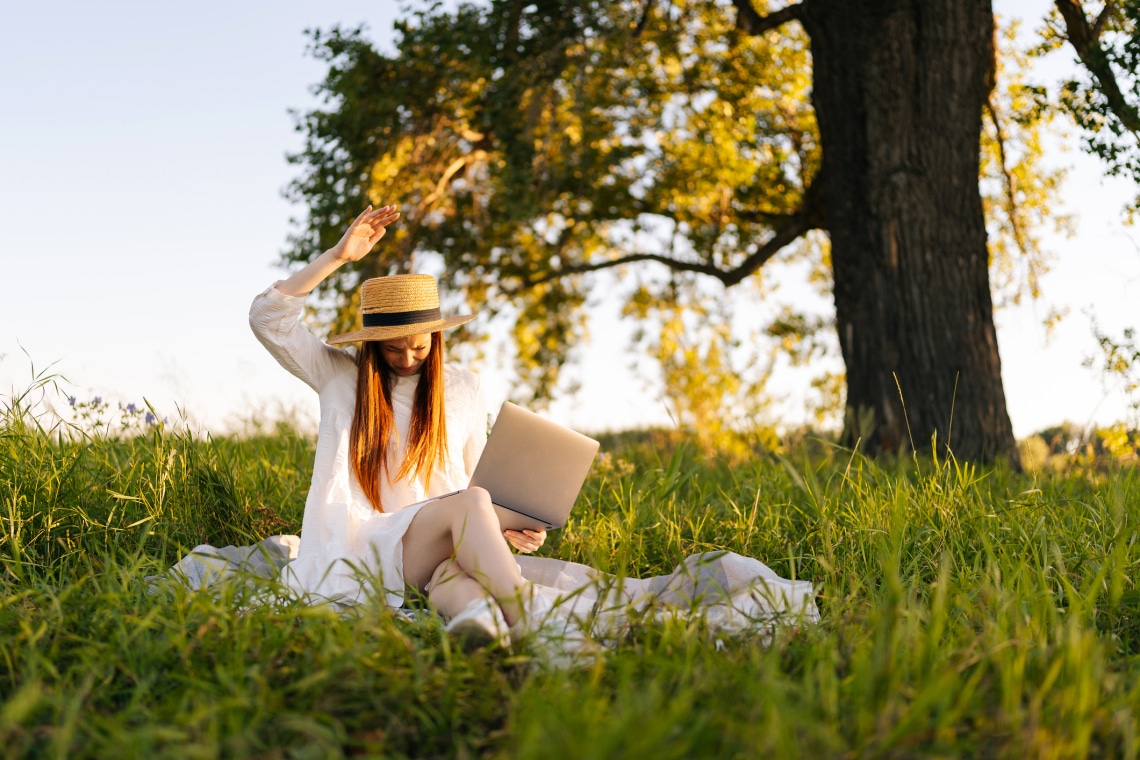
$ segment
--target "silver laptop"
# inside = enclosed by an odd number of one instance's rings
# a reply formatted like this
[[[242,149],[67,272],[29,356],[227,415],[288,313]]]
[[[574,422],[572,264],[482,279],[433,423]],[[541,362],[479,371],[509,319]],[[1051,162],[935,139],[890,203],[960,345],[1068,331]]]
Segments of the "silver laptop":
[[[487,489],[504,530],[538,530],[558,528],[565,524],[599,448],[598,442],[509,402],[504,402],[469,484]]]

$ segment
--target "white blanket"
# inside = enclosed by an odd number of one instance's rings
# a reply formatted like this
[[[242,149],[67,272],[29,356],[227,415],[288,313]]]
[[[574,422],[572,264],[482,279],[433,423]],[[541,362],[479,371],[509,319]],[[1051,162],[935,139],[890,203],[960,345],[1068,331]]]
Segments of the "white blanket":
[[[815,623],[819,618],[810,581],[783,579],[760,561],[729,552],[709,552],[689,556],[670,574],[640,579],[615,577],[585,565],[560,560],[522,555],[517,558],[524,577],[534,583],[538,592],[552,600],[559,614],[576,617],[599,641],[616,640],[632,619],[701,616],[712,634],[755,634],[767,639],[778,626]],[[229,581],[277,578],[285,564],[295,557],[300,540],[295,536],[273,536],[253,545],[218,547],[200,545],[175,565],[167,575],[147,578],[152,583],[175,582],[193,589],[210,588]],[[265,599],[263,586],[259,598]]]

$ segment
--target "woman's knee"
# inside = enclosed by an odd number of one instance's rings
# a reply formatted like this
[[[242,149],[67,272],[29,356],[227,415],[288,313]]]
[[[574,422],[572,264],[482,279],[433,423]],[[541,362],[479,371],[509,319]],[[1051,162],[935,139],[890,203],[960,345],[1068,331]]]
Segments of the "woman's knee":
[[[464,494],[474,503],[488,507],[491,507],[491,498],[489,492],[484,488],[477,486],[472,486],[464,491]]]
[[[457,542],[462,535],[468,530],[477,527],[481,529],[492,526],[498,528],[498,519],[494,511],[489,495],[485,489],[476,487],[468,489],[463,493],[463,497],[452,514],[451,528],[453,539]]]
[[[489,492],[485,489],[480,487],[471,487],[464,491],[463,507],[462,512],[467,516],[483,519],[493,518],[495,513]]]

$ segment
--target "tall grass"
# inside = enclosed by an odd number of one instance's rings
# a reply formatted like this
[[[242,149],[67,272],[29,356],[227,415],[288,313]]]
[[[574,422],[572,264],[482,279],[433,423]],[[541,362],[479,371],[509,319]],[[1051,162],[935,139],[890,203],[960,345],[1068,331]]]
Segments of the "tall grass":
[[[662,574],[695,550],[726,549],[761,558],[782,575],[813,581],[823,619],[816,627],[780,633],[768,647],[751,638],[715,641],[697,620],[638,625],[594,667],[562,673],[531,668],[526,652],[457,653],[432,618],[409,623],[373,601],[347,615],[301,606],[243,609],[230,589],[149,593],[143,577],[165,569],[196,543],[242,543],[298,529],[313,456],[312,441],[289,430],[245,437],[202,438],[162,429],[118,440],[48,427],[15,404],[0,421],[0,743],[6,756],[334,757],[345,756],[675,757],[840,756],[1136,757],[1140,748],[1140,599],[1136,584],[1140,485],[1132,468],[1036,477],[942,461],[877,462],[827,446],[809,455],[731,461],[651,438],[606,440],[606,457],[588,481],[570,526],[552,533],[542,553],[629,575]]]

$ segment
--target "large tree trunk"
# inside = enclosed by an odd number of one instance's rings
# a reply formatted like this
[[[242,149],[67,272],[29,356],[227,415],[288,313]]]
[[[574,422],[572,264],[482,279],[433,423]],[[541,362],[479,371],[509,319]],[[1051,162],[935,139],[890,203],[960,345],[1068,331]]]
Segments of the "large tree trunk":
[[[992,82],[994,52],[992,7],[989,0],[804,0],[801,17],[811,39],[814,70],[814,98],[823,149],[823,195],[832,248],[838,335],[848,374],[848,439],[871,451],[929,450],[934,438],[941,454],[947,445],[958,459],[1019,461],[1002,386],[989,283],[986,235],[978,182],[981,111]]]

